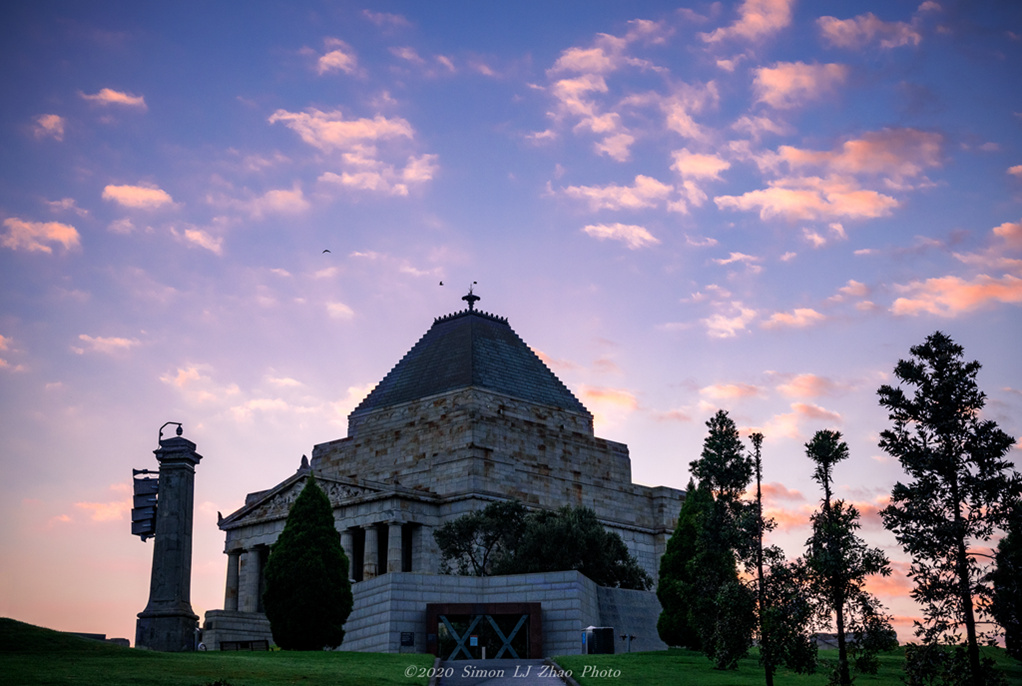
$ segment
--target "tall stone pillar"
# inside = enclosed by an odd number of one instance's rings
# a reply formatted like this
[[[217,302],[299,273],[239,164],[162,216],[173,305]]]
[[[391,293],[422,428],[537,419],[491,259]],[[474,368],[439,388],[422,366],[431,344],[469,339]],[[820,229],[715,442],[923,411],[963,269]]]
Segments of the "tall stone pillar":
[[[349,580],[353,578],[353,566],[354,562],[353,557],[354,553],[353,548],[353,535],[350,529],[346,529],[340,533],[342,548],[348,561],[347,576]]]
[[[240,577],[240,550],[232,550],[227,552],[228,557],[227,574],[224,607],[224,611],[238,611],[238,600]]]
[[[259,548],[248,548],[242,552],[240,563],[240,585],[238,609],[243,612],[257,612],[259,603],[260,579],[261,572],[260,565],[261,561]]]
[[[402,527],[401,523],[390,522],[388,526],[387,557],[387,572],[402,572]]]
[[[190,586],[192,543],[194,486],[194,470],[201,458],[195,451],[196,445],[180,436],[181,430],[178,426],[178,436],[159,440],[160,446],[154,453],[160,465],[153,558],[149,601],[143,612],[139,613],[136,628],[136,647],[173,652],[194,650],[199,619],[190,606]]]
[[[367,580],[377,576],[379,555],[378,546],[378,532],[375,525],[371,525],[365,528],[364,562],[363,571],[363,579]]]

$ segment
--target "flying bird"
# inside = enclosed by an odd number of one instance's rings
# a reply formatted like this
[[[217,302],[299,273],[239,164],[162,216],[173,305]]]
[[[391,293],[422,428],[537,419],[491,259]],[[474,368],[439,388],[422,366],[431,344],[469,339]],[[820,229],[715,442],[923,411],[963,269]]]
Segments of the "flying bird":
[[[442,280],[441,282],[440,280],[439,285],[442,286],[444,285]]]
[[[332,252],[328,249],[324,249],[321,254],[330,253]]]

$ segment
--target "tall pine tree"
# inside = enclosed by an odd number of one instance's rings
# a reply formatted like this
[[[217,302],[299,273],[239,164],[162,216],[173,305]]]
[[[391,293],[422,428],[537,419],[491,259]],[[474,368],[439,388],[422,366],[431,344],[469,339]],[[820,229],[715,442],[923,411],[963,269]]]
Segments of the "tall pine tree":
[[[285,650],[319,650],[340,645],[344,636],[343,626],[353,607],[353,598],[348,577],[348,560],[340,544],[329,499],[310,474],[305,486],[292,505],[284,528],[273,547],[265,569],[266,586],[263,601],[275,643]]]
[[[939,331],[911,349],[912,359],[898,361],[893,374],[912,391],[910,396],[902,387],[882,386],[878,391],[881,406],[887,408],[892,427],[881,433],[880,448],[898,459],[909,478],[908,483],[897,483],[892,490],[891,504],[880,513],[886,525],[913,560],[910,575],[916,584],[912,595],[923,607],[925,621],[917,624],[917,633],[929,646],[959,639],[959,628],[965,626],[968,683],[979,686],[987,681],[979,652],[980,633],[977,627],[975,596],[989,593],[981,563],[971,551],[989,540],[997,529],[1006,530],[1009,516],[1019,499],[1022,481],[1005,456],[1015,441],[993,422],[980,416],[986,401],[975,380],[981,364],[963,361],[963,348]]]
[[[870,548],[855,534],[860,526],[857,508],[840,500],[833,500],[833,466],[848,457],[848,448],[837,431],[823,430],[817,432],[806,446],[807,455],[816,465],[813,477],[821,486],[824,493],[821,510],[811,516],[813,532],[807,543],[805,559],[812,590],[818,598],[822,617],[826,620],[833,620],[837,630],[838,664],[830,682],[844,686],[851,686],[849,653],[854,652],[856,670],[874,674],[879,665],[876,656],[877,651],[896,647],[893,629],[878,600],[864,589],[866,578],[872,575],[888,576],[891,572],[888,559],[879,548]],[[850,649],[846,638],[850,632],[854,639]]]

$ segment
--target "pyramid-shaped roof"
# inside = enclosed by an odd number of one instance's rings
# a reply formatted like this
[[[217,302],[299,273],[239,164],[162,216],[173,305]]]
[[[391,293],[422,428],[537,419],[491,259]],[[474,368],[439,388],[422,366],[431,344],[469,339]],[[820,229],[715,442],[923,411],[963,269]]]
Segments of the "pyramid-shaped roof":
[[[352,416],[454,390],[470,387],[485,389],[523,400],[551,406],[591,417],[587,409],[510,327],[506,319],[473,309],[470,302],[470,309],[435,319],[432,326],[412,348],[354,410]]]

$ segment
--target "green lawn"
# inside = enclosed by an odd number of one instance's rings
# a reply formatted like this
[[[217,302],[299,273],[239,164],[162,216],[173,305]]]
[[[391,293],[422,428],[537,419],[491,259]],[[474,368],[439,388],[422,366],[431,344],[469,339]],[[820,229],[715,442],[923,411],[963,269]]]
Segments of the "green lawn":
[[[0,684],[15,686],[58,685],[71,684],[83,686],[200,686],[219,682],[218,686],[278,686],[299,684],[303,686],[353,686],[369,684],[412,686],[427,686],[428,678],[413,676],[432,667],[433,655],[411,654],[402,655],[346,652],[255,652],[237,653],[203,652],[175,654],[130,649],[68,635],[0,617]],[[413,677],[404,675],[410,667]]]
[[[215,683],[219,686],[341,686],[374,685],[428,686],[428,678],[415,676],[431,668],[434,656],[418,654],[401,655],[345,652],[290,652],[230,653],[211,652],[175,654],[136,650],[67,635],[0,617],[0,686],[51,686],[69,684],[81,686],[204,686]],[[694,651],[674,649],[669,651],[596,656],[563,656],[555,659],[583,686],[665,686],[672,683],[687,686],[736,686],[764,684],[763,672],[754,655],[741,661],[738,671],[716,672],[706,657]],[[879,676],[857,676],[856,686],[878,685],[902,686],[903,654],[898,650],[881,658],[882,668]],[[824,685],[827,677],[822,672],[812,676],[799,676],[781,670],[776,679],[778,686]],[[1012,684],[1022,684],[1022,665],[1008,658],[1002,649],[989,649]],[[825,660],[835,651],[821,651]]]
[[[764,684],[764,672],[758,661],[758,654],[741,660],[737,671],[717,671],[702,653],[683,649],[672,649],[666,652],[654,652],[590,656],[563,656],[554,658],[563,669],[572,671],[572,675],[581,686],[604,686],[611,684],[634,686],[664,686],[669,683],[684,686],[739,686]],[[881,657],[881,671],[875,676],[857,675],[854,682],[858,686],[904,686],[903,677],[904,652],[898,650]],[[777,686],[824,686],[828,681],[824,669],[813,675],[798,675],[782,669],[774,676]],[[1008,657],[1002,649],[983,649],[994,655],[1010,684],[1022,684],[1022,665]],[[836,660],[836,650],[819,651],[822,660]],[[603,673],[591,674],[599,669]]]

